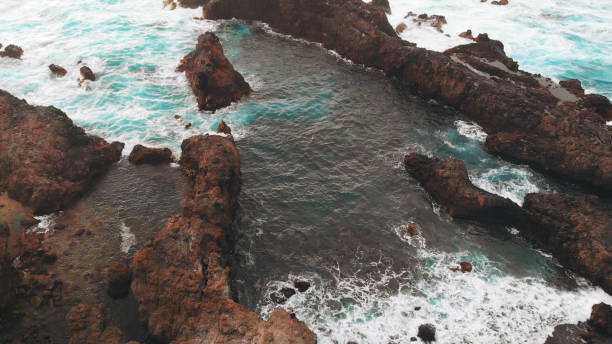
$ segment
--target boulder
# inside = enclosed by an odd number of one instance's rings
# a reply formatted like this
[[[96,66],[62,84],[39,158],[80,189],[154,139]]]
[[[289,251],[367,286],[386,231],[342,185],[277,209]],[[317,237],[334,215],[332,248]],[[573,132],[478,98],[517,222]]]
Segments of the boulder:
[[[522,210],[509,199],[498,196],[476,187],[470,182],[464,161],[453,158],[442,160],[435,157],[431,158],[417,153],[411,153],[405,157],[405,168],[429,193],[435,200],[445,206],[452,217],[497,224],[518,224],[522,218]]]
[[[65,113],[53,107],[33,106],[24,101],[14,97],[5,91],[0,90],[0,192],[7,192],[10,197],[34,209],[37,214],[53,212],[65,208],[85,192],[95,179],[106,172],[112,164],[120,159],[123,144],[118,142],[108,143],[100,137],[87,135],[83,129],[74,125]]]
[[[471,272],[473,268],[472,264],[468,262],[462,262],[460,263],[461,271],[464,272]]]
[[[114,298],[120,298],[125,297],[129,294],[131,281],[132,277],[132,273],[129,267],[125,264],[117,263],[113,263],[107,267],[105,284],[108,295]]]
[[[434,341],[436,341],[436,330],[435,325],[427,323],[429,324],[424,324],[419,326],[417,336],[423,341],[427,343]]]
[[[294,286],[298,291],[303,293],[309,289],[311,285],[310,282],[301,280],[297,280],[295,281],[294,282]]]
[[[406,232],[411,236],[415,236],[419,234],[419,231],[415,224],[411,223],[407,225],[406,226]]]
[[[0,52],[0,57],[7,57],[17,59],[21,59],[22,56],[24,51],[21,47],[11,44],[7,46],[6,46],[4,50],[5,51]]]
[[[65,76],[67,74],[67,70],[60,66],[58,65],[52,64],[48,66],[50,70],[55,76],[61,77]]]
[[[172,151],[167,148],[151,148],[138,144],[133,149],[129,156],[128,160],[133,164],[137,165],[142,164],[165,164],[173,162]]]
[[[400,34],[404,32],[406,30],[407,26],[405,23],[401,23],[397,25],[395,29],[396,33]]]
[[[233,102],[238,100],[252,91],[249,85],[244,79],[241,74],[234,70],[233,66],[225,56],[221,45],[216,35],[211,32],[207,32],[199,37],[196,49],[183,58],[177,70],[185,73],[189,83],[198,101],[198,106],[200,110],[215,110],[229,105]]]
[[[476,39],[476,42],[468,44],[456,46],[445,51],[444,54],[448,55],[459,54],[463,54],[479,58],[483,58],[492,61],[499,61],[510,70],[516,72],[519,66],[517,62],[507,56],[505,52],[503,43],[499,41],[489,39],[488,35],[484,34],[480,34]]]
[[[96,80],[95,74],[93,72],[88,66],[82,66],[80,69],[81,78],[80,83],[80,84],[84,82],[85,80],[94,81]]]
[[[596,284],[600,285],[606,292],[612,293],[612,226],[612,205],[596,196],[588,195],[528,194],[525,199],[523,207],[532,225],[522,227],[521,233],[547,250],[565,266]]]
[[[591,315],[589,321],[589,323],[595,327],[600,331],[605,334],[612,336],[612,306],[609,305],[602,302],[593,306]]]

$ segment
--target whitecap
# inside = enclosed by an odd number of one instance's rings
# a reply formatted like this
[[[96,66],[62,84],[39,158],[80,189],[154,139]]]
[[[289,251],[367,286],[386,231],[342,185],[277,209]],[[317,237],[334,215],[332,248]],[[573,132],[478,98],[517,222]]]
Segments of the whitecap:
[[[132,247],[136,245],[136,237],[135,235],[126,224],[122,221],[121,220],[120,227],[120,231],[121,239],[120,248],[121,252],[125,253],[127,254]]]

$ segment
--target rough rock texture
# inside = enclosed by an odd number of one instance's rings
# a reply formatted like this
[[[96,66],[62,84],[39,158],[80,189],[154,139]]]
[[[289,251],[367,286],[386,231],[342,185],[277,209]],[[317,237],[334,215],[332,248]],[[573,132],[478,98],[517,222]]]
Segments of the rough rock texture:
[[[231,135],[231,128],[223,121],[221,121],[218,128],[218,132],[223,133],[229,135]]]
[[[241,74],[234,70],[233,66],[225,56],[221,45],[216,35],[211,32],[207,32],[199,37],[196,49],[183,58],[177,70],[185,73],[198,102],[198,106],[200,110],[215,110],[227,106],[233,102],[248,94],[252,91],[249,85],[244,79]]]
[[[612,134],[601,121],[597,121],[591,110],[575,103],[571,106],[563,106],[562,100],[576,102],[577,98],[563,88],[538,76],[510,69],[503,63],[507,58],[500,57],[503,61],[489,61],[481,58],[465,61],[451,53],[444,54],[413,47],[398,37],[382,11],[372,10],[369,5],[360,0],[260,0],[249,1],[233,0],[211,0],[204,6],[203,16],[210,19],[238,19],[263,21],[276,31],[318,43],[357,63],[383,70],[389,76],[398,79],[409,89],[425,97],[434,99],[461,111],[482,126],[489,135],[487,149],[508,159],[528,164],[538,169],[598,187],[601,192],[612,192]],[[472,65],[468,61],[479,61]]]
[[[24,51],[21,47],[11,44],[7,46],[6,46],[4,50],[5,51],[0,52],[0,57],[7,57],[17,59],[21,59],[22,56]]]
[[[130,269],[127,265],[119,263],[113,263],[107,268],[105,284],[107,293],[114,298],[118,298],[125,297],[129,294],[131,281],[132,277],[132,273]]]
[[[137,165],[140,164],[159,164],[170,163],[173,161],[172,152],[169,148],[151,148],[143,146],[138,143],[133,149],[129,156],[128,160],[132,163]]]
[[[191,180],[191,189],[180,213],[169,220],[166,226],[153,241],[137,252],[134,258],[134,277],[131,290],[139,304],[140,313],[146,317],[149,332],[162,342],[194,343],[316,343],[316,336],[300,321],[292,322],[287,311],[277,309],[266,323],[231,299],[230,283],[232,272],[231,243],[233,219],[240,187],[240,158],[232,138],[218,135],[193,136],[183,142],[180,163]]]
[[[388,0],[373,0],[369,3],[375,8],[380,9],[386,13],[389,14],[391,14],[391,10],[390,5]]]
[[[87,135],[82,128],[78,127],[61,111],[53,107],[32,106],[0,89],[0,192],[6,191],[11,198],[33,208],[36,213],[48,213],[64,208],[82,194],[96,177],[104,173],[111,164],[119,160],[124,144],[117,142],[109,143],[98,137]]]
[[[540,194],[528,194],[525,199],[523,207],[533,224],[522,229],[520,233],[542,244],[545,249],[549,250],[563,265],[601,286],[607,293],[612,293],[612,206],[608,203],[595,196],[580,196]]]
[[[96,79],[95,75],[91,69],[87,66],[83,66],[80,68],[80,72],[82,79],[81,78],[81,83],[86,80],[95,81]]]
[[[604,333],[608,335],[612,336],[612,306],[604,303],[593,305],[591,315],[589,321],[590,324],[597,328]]]
[[[66,75],[67,74],[67,70],[59,65],[51,64],[49,67],[50,71],[55,75],[59,77],[62,77]]]
[[[407,170],[432,196],[436,200],[446,207],[452,217],[465,219],[476,220],[483,222],[502,224],[515,223],[522,219],[520,208],[510,200],[485,191],[474,186],[469,179],[466,166],[463,161],[453,158],[442,160],[436,157],[431,158],[415,153],[411,153],[405,157],[405,166]]]
[[[114,344],[124,343],[121,338],[122,334],[118,328],[111,325],[111,320],[103,304],[91,305],[80,304],[71,308],[66,318],[70,335],[69,344],[97,344],[101,343]]]
[[[581,322],[577,324],[564,324],[556,326],[552,335],[547,338],[544,344],[582,344],[586,343],[593,344],[607,344],[612,343],[612,307],[604,303],[594,305],[590,318],[587,323]]]
[[[202,6],[204,6],[210,0],[178,0],[178,2],[181,7],[192,8],[196,8]]]
[[[422,339],[425,343],[431,342],[436,340],[436,329],[434,325],[432,324],[424,324],[419,326],[417,336]]]

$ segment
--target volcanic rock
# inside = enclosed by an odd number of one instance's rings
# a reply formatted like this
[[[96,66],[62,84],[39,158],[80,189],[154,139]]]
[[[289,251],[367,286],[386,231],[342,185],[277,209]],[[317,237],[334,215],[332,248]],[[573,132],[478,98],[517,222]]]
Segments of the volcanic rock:
[[[445,54],[414,47],[398,37],[382,11],[372,11],[369,5],[360,0],[340,0],[336,1],[318,0],[255,0],[251,1],[231,0],[208,1],[204,8],[204,17],[211,19],[237,19],[263,21],[277,32],[319,43],[355,63],[379,69],[402,83],[408,90],[459,110],[482,127],[489,135],[489,140],[499,141],[499,137],[514,139],[505,144],[487,144],[488,150],[511,161],[527,164],[540,170],[596,187],[603,193],[612,193],[612,132],[602,123],[591,120],[592,116],[584,116],[583,110],[565,106],[549,87],[542,85],[540,76],[510,69],[507,65],[513,66],[510,60],[499,55],[500,61],[484,61],[474,56],[469,61],[481,61],[475,67],[454,54]],[[490,48],[500,48],[497,43],[489,44]]]
[[[497,1],[492,1],[491,4],[496,5],[508,5],[509,3],[509,1],[507,0],[501,0]]]
[[[225,56],[221,45],[216,35],[211,32],[207,32],[199,37],[196,49],[183,58],[177,70],[185,73],[198,102],[198,106],[200,110],[215,110],[224,107],[248,94],[252,91],[249,85],[244,79],[241,74],[234,70],[232,65]]]
[[[203,6],[209,2],[211,0],[178,0],[178,2],[181,7],[190,8],[196,8],[202,6]]]
[[[223,121],[221,121],[217,129],[218,134],[219,133],[223,133],[227,135],[231,135],[231,128]]]
[[[401,23],[397,25],[395,29],[396,33],[400,34],[406,30],[407,26],[405,23]]]
[[[133,164],[137,165],[142,164],[165,164],[173,162],[172,151],[167,148],[151,148],[138,144],[133,149],[129,156],[128,160]]]
[[[419,234],[419,231],[415,224],[411,223],[407,225],[406,226],[406,232],[411,236],[415,236]]]
[[[499,41],[489,39],[487,35],[480,34],[477,39],[477,42],[464,45],[460,45],[447,50],[443,53],[447,55],[458,54],[463,54],[486,59],[490,61],[499,61],[510,70],[515,72],[518,71],[518,63],[506,56],[503,43]]]
[[[81,79],[79,83],[80,86],[85,80],[95,81],[96,79],[95,75],[91,69],[87,66],[82,66],[80,69]]]
[[[605,120],[612,121],[612,105],[610,101],[607,97],[601,95],[595,94],[588,94],[581,99],[579,103],[584,107],[593,111],[598,114],[602,116]]]
[[[91,305],[80,304],[71,308],[66,318],[70,335],[69,344],[97,344],[101,343],[114,344],[124,343],[121,338],[122,334],[120,330],[110,324],[111,321],[103,304]]]
[[[612,306],[609,305],[602,302],[599,304],[593,305],[592,310],[591,317],[590,315],[589,323],[597,328],[604,333],[612,336]]]
[[[461,271],[464,272],[471,272],[473,268],[472,264],[468,262],[462,262],[460,263]]]
[[[291,321],[288,312],[277,308],[268,321],[261,320],[257,315],[231,299],[232,251],[231,241],[234,217],[240,188],[240,158],[232,138],[218,135],[193,136],[183,142],[180,163],[190,179],[191,187],[180,213],[171,218],[156,238],[136,253],[134,257],[132,291],[139,304],[139,313],[145,317],[147,326],[152,336],[162,342],[235,343],[316,343],[316,336],[300,321]],[[203,260],[207,262],[206,268],[202,264]]]
[[[417,336],[423,341],[427,343],[427,342],[431,342],[436,340],[436,329],[434,325],[432,324],[424,324],[419,326]]]
[[[476,187],[470,182],[464,161],[453,158],[442,160],[435,157],[431,158],[415,153],[411,153],[405,157],[405,166],[407,170],[432,196],[438,202],[445,206],[452,217],[479,221],[483,222],[500,224],[517,223],[522,217],[520,208],[509,199],[498,196]]]
[[[107,171],[111,164],[120,159],[123,144],[118,142],[109,143],[98,137],[87,135],[82,128],[78,127],[61,111],[53,107],[32,106],[0,89],[0,192],[6,191],[11,198],[33,208],[36,213],[48,213],[63,209],[85,192],[94,179]]]
[[[383,11],[388,14],[391,14],[391,10],[390,5],[388,0],[372,0],[370,4],[370,5]]]
[[[297,280],[295,281],[294,282],[294,287],[300,292],[304,292],[306,291],[310,288],[311,284],[307,281]]]
[[[67,74],[67,70],[60,66],[59,65],[51,64],[49,67],[50,71],[55,75],[59,77],[62,77],[66,75]]]
[[[580,81],[576,79],[572,79],[568,80],[564,80],[559,82],[560,86],[564,87],[566,89],[576,96],[581,97],[585,95],[584,90]]]
[[[107,293],[114,298],[121,298],[127,296],[129,293],[131,280],[132,278],[132,273],[130,269],[127,265],[119,263],[113,263],[107,268],[105,284]]]
[[[525,199],[523,207],[533,224],[529,226],[524,226],[521,233],[534,241],[539,243],[565,266],[595,283],[600,285],[607,293],[612,293],[612,225],[612,205],[594,196],[588,195],[578,196],[554,194],[528,194]]]
[[[0,52],[0,57],[7,57],[17,59],[21,59],[22,56],[24,51],[21,47],[11,44],[7,46],[6,46],[4,50],[5,51]]]

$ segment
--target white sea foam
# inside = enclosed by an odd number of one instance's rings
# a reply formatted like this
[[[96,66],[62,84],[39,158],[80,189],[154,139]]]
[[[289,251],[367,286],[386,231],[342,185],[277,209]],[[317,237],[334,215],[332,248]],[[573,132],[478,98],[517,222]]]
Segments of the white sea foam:
[[[458,120],[454,122],[454,123],[459,133],[471,139],[479,142],[484,143],[488,135],[484,131],[482,127],[477,124],[473,122],[467,122],[462,120]]]
[[[529,193],[533,193],[540,192],[540,188],[532,181],[534,177],[532,173],[525,168],[519,168],[508,165],[505,165],[498,168],[492,169],[480,174],[470,174],[470,179],[474,185],[487,191],[509,199],[522,206],[525,196]]]
[[[294,309],[298,317],[306,322],[317,334],[320,343],[345,343],[350,340],[362,343],[410,343],[410,337],[416,336],[418,325],[431,322],[437,327],[438,343],[542,343],[557,324],[582,322],[589,317],[592,304],[600,302],[612,302],[612,297],[598,288],[590,286],[584,281],[580,281],[580,287],[570,290],[553,286],[538,277],[515,277],[504,273],[484,256],[475,257],[467,252],[446,253],[422,248],[418,253],[418,268],[424,271],[422,276],[416,277],[409,271],[392,272],[383,261],[366,263],[368,270],[378,269],[367,277],[347,274],[336,267],[328,268],[334,281],[323,281],[315,276],[306,276],[309,280],[317,282],[305,293],[298,293],[290,298],[282,307],[286,309]],[[475,269],[470,273],[452,272],[449,268],[467,256],[471,258]],[[260,306],[261,313],[268,317],[276,306],[267,297]],[[291,283],[286,280],[270,282],[265,288],[271,293]]]
[[[121,239],[120,248],[121,252],[126,253],[126,254],[129,252],[130,248],[136,245],[136,237],[135,235],[126,224],[122,221],[120,224],[120,231]]]
[[[56,220],[62,216],[63,216],[63,211],[53,213],[39,216],[34,216],[34,218],[40,222],[38,224],[28,229],[29,232],[42,233],[46,233],[52,230],[56,223]]]

